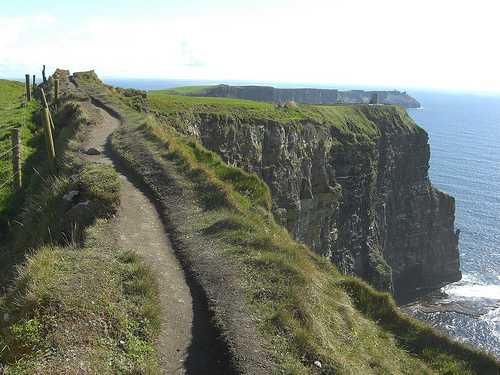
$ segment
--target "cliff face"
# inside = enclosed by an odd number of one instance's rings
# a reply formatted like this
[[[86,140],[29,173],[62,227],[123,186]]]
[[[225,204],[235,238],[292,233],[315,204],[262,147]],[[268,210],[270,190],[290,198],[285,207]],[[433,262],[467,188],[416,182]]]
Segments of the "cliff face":
[[[311,104],[340,104],[369,103],[373,93],[377,93],[378,97],[379,103],[400,105],[406,108],[420,108],[420,103],[405,92],[393,91],[367,91],[361,90],[341,91],[333,89],[319,89],[309,88],[287,89],[281,89],[268,86],[240,86],[218,85],[207,89],[204,93],[196,92],[184,94],[190,96],[198,96],[232,98],[261,101],[267,101],[276,103],[280,103],[284,101],[294,101],[298,103]]]
[[[432,287],[444,282],[459,280],[458,235],[454,230],[454,198],[439,191],[433,187],[428,178],[429,158],[428,134],[413,122],[404,109],[394,106],[359,106],[324,107],[324,119],[310,119],[286,125],[278,121],[249,119],[243,120],[228,116],[202,115],[189,131],[198,136],[206,147],[220,154],[226,162],[257,174],[269,185],[273,198],[273,209],[276,219],[289,229],[294,238],[305,243],[314,251],[329,258],[344,273],[358,275],[380,289],[393,292],[396,297],[414,292],[417,288]],[[277,109],[283,111],[294,110],[292,103]]]

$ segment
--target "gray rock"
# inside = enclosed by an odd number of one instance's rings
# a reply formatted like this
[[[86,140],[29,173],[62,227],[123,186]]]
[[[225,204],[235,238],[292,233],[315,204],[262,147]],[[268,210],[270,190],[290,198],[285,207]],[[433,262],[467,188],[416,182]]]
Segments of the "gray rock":
[[[319,125],[310,120],[301,122],[300,128],[268,120],[247,119],[241,123],[216,117],[204,116],[195,127],[204,146],[220,154],[224,161],[261,177],[270,187],[276,219],[285,226],[296,240],[303,242],[312,250],[333,262],[342,273],[356,275],[366,280],[380,290],[391,291],[398,297],[422,288],[460,279],[458,248],[458,235],[454,229],[455,199],[432,186],[428,174],[430,152],[427,133],[416,125],[407,114],[392,106],[365,106],[356,113],[357,118],[347,119],[345,126],[354,127],[360,116],[367,116],[375,128],[368,141],[358,142],[349,132],[341,131],[340,127]]]
[[[101,152],[95,148],[90,148],[84,152],[87,154],[90,155],[97,155],[101,154]]]
[[[63,199],[67,201],[71,201],[73,198],[79,194],[79,191],[73,190],[63,196]]]
[[[95,204],[91,203],[93,202],[88,200],[87,201],[81,202],[74,205],[61,215],[61,223],[62,231],[68,235],[72,232],[76,225],[77,227],[82,228],[89,224],[93,221],[95,214]]]

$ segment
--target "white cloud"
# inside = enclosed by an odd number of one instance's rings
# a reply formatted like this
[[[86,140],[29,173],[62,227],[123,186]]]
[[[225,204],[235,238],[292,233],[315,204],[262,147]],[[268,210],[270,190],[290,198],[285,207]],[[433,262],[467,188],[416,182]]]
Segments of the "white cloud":
[[[14,18],[0,18],[0,48],[8,45],[12,45],[18,42],[20,35],[28,29],[41,28],[49,26],[55,23],[55,18],[51,15],[47,13],[43,13],[33,16],[22,16]]]
[[[271,1],[262,7],[239,7],[236,11],[223,13],[212,12],[208,18],[200,16],[171,19],[153,16],[149,19],[118,19],[94,17],[57,28],[51,28],[52,34],[40,33],[31,28],[52,25],[56,21],[49,14],[13,19],[0,19],[0,64],[5,72],[6,56],[10,57],[9,64],[61,67],[73,71],[93,69],[100,75],[185,78],[268,80],[272,81],[374,84],[398,87],[404,86],[470,87],[481,85],[490,89],[500,90],[500,84],[496,69],[500,62],[495,50],[495,15],[488,0],[476,0],[474,7],[461,2],[423,0],[416,4],[392,0],[367,1],[327,0],[311,0],[306,4],[302,1],[290,1],[282,4]],[[21,45],[15,43],[19,36],[35,31],[43,37],[33,34],[32,40],[26,37]]]

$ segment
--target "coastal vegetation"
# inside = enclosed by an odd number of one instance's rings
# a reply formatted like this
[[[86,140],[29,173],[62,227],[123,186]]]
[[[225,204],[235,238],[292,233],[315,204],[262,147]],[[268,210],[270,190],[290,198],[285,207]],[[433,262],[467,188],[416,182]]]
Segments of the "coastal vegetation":
[[[497,374],[500,370],[500,364],[495,357],[461,343],[400,312],[389,294],[378,292],[359,279],[341,275],[333,265],[290,237],[289,233],[272,219],[270,189],[256,176],[225,164],[218,155],[205,149],[197,140],[181,134],[179,130],[205,116],[215,116],[228,123],[255,120],[277,121],[300,129],[303,120],[322,126],[337,126],[339,132],[349,136],[354,145],[369,142],[377,130],[370,119],[375,113],[366,106],[326,107],[289,103],[278,110],[276,104],[228,99],[182,97],[178,95],[150,94],[146,100],[140,96],[125,96],[123,91],[102,84],[94,74],[80,76],[80,83],[91,96],[123,120],[123,124],[113,137],[113,148],[128,165],[147,182],[161,202],[163,193],[146,174],[148,161],[138,154],[138,144],[147,146],[150,152],[182,182],[191,203],[200,209],[182,224],[203,237],[200,241],[210,245],[211,257],[231,263],[244,286],[242,294],[278,374]],[[59,159],[59,173],[52,177],[40,156],[36,186],[12,202],[8,211],[6,201],[16,193],[7,192],[0,202],[6,223],[13,217],[19,224],[10,228],[11,234],[2,246],[0,258],[3,291],[0,298],[1,325],[0,362],[8,373],[45,373],[78,367],[83,359],[92,365],[80,370],[95,373],[158,373],[155,362],[154,338],[159,328],[156,285],[151,274],[134,253],[117,247],[109,237],[108,219],[114,214],[119,204],[118,181],[111,167],[86,164],[78,155],[86,126],[94,121],[89,109],[87,93],[69,93],[53,108],[58,129],[56,146]],[[62,197],[77,180],[79,189],[102,202],[91,223],[64,235],[60,217]],[[212,306],[213,321],[220,333],[221,344],[230,347],[228,321]],[[402,107],[395,110],[410,130],[416,126]],[[32,137],[41,136],[35,111]],[[41,140],[32,152],[44,152]],[[1,159],[2,169],[11,161]],[[18,101],[20,96],[5,100]],[[33,112],[38,104],[33,101]]]
[[[15,193],[12,183],[7,182],[12,175],[12,153],[7,151],[11,149],[11,128],[18,128],[22,130],[21,134],[22,140],[23,157],[27,165],[26,172],[24,175],[25,185],[29,186],[32,167],[35,167],[34,159],[37,157],[30,157],[36,150],[39,141],[33,137],[36,129],[35,123],[37,116],[36,110],[38,103],[35,101],[28,102],[26,98],[24,84],[20,82],[0,80],[0,155],[0,200],[0,242],[7,232],[8,224],[6,215],[12,216],[15,212],[24,196],[24,191]]]
[[[219,85],[199,86],[188,86],[159,90],[154,90],[150,93],[165,94],[169,94],[200,97],[233,98],[273,102],[278,103],[286,101],[294,101],[306,104],[358,104],[363,103],[367,104],[375,101],[379,103],[400,105],[406,108],[419,108],[420,104],[412,97],[405,92],[402,93],[396,90],[392,91],[369,91],[359,90],[341,91],[334,89],[302,88],[276,88],[269,86],[252,85],[240,86],[232,86],[224,84]]]
[[[87,104],[89,96],[72,94],[62,97],[59,102],[51,104],[56,129],[55,140],[59,172],[54,175],[50,174],[38,112],[41,106],[38,100],[32,99],[27,112],[30,135],[26,136],[28,152],[23,167],[23,192],[15,193],[11,185],[7,184],[0,200],[2,223],[2,238],[0,244],[0,371],[9,374],[46,374],[82,371],[93,373],[156,373],[155,349],[152,344],[159,325],[156,283],[149,269],[142,264],[136,254],[118,247],[109,234],[112,229],[106,219],[115,214],[119,201],[119,184],[116,173],[111,167],[91,165],[83,161],[79,155],[84,129],[93,123]],[[62,229],[62,215],[63,195],[72,189],[79,189],[82,195],[99,203],[92,219],[85,228],[74,227],[68,233]],[[24,86],[16,82],[0,81],[0,97],[6,109],[10,106],[20,109],[23,99]],[[0,130],[7,135],[10,127],[20,124],[21,115],[14,113]],[[12,165],[9,157],[0,161],[1,167],[6,170]]]
[[[173,95],[179,94],[183,95],[184,94],[206,94],[209,90],[211,88],[216,86],[210,85],[208,86],[188,86],[176,87],[167,89],[157,90],[151,91],[158,94],[175,94]]]

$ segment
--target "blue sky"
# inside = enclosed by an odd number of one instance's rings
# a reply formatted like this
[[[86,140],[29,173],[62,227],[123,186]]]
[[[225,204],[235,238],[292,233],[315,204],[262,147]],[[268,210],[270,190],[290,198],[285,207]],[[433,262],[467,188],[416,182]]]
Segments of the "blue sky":
[[[45,63],[49,75],[57,68],[68,69],[72,72],[94,69],[99,76],[141,77],[183,79],[243,80],[329,84],[387,86],[402,89],[413,87],[426,87],[500,92],[500,56],[498,50],[497,4],[492,0],[478,0],[471,2],[440,0],[405,1],[397,0],[310,0],[304,1],[260,0],[246,1],[236,0],[128,1],[87,0],[83,1],[24,0],[3,2],[0,6],[0,78],[22,78],[27,73],[40,75],[41,67]]]

